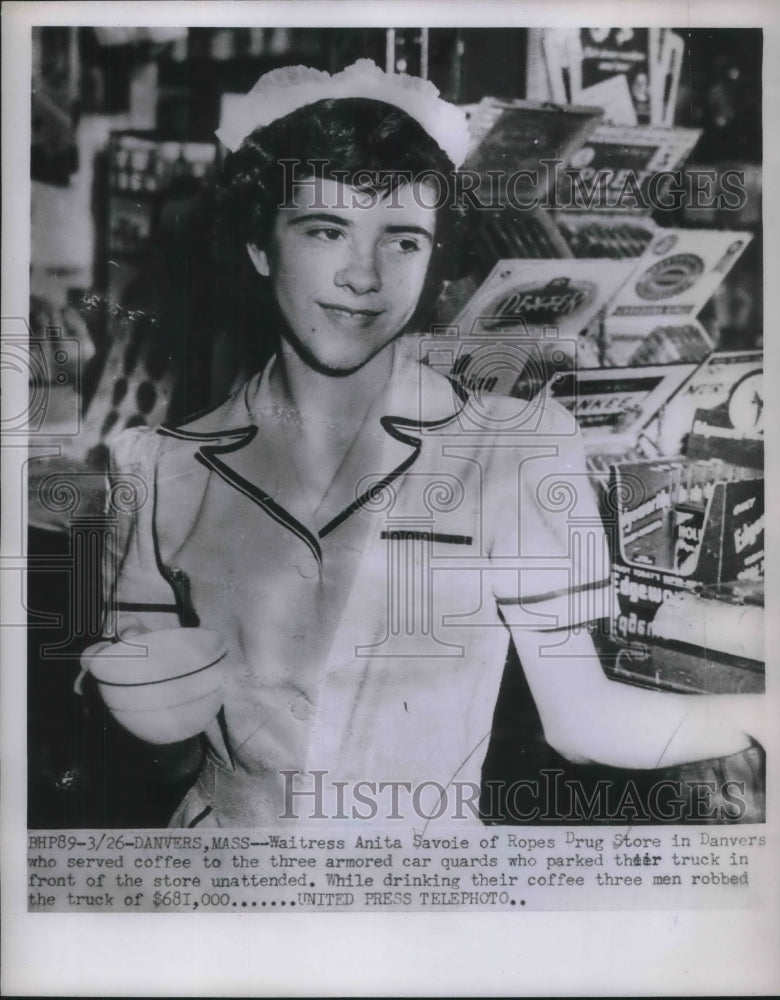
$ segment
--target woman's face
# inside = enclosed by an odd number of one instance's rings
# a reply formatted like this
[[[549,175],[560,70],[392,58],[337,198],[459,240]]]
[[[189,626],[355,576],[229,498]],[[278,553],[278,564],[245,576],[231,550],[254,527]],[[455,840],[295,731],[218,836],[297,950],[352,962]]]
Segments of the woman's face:
[[[310,178],[296,187],[291,204],[279,209],[267,249],[249,246],[250,257],[259,273],[270,277],[287,328],[283,335],[306,361],[317,369],[344,375],[361,367],[396,337],[415,311],[430,261],[435,233],[435,188],[405,184],[386,195],[360,191],[332,180]]]

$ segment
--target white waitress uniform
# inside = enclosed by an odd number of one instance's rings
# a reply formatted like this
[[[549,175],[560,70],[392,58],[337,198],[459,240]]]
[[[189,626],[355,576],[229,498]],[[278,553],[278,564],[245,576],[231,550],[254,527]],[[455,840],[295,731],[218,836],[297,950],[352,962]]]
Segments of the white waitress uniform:
[[[417,359],[414,339],[395,341],[392,377],[377,397],[319,508],[308,510],[284,444],[292,429],[272,396],[269,365],[217,409],[179,428],[131,429],[118,436],[112,450],[112,473],[140,475],[149,490],[148,501],[133,515],[124,515],[108,565],[116,568],[112,598],[117,632],[169,628],[178,625],[170,585],[160,567],[185,571],[201,625],[221,632],[229,644],[223,726],[215,721],[206,732],[208,748],[200,775],[171,820],[171,825],[270,826],[370,815],[371,807],[355,800],[358,781],[364,797],[377,801],[376,822],[388,817],[389,796],[378,793],[379,782],[427,787],[418,800],[432,819],[455,820],[453,790],[478,786],[512,627],[548,632],[551,646],[561,641],[560,630],[610,615],[610,567],[602,525],[586,473],[575,421],[565,409],[541,396],[533,401],[465,394]],[[405,791],[396,807],[418,826]]]

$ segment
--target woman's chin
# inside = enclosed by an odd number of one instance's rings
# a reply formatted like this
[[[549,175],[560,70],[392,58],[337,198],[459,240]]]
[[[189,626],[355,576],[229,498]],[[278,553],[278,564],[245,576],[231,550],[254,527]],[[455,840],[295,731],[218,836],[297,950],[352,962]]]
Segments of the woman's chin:
[[[341,349],[334,347],[328,350],[314,350],[299,343],[293,345],[297,353],[308,366],[315,371],[337,378],[351,375],[362,369],[386,349],[392,341],[388,341],[368,350],[364,344],[361,350],[355,349],[354,345],[347,346]]]

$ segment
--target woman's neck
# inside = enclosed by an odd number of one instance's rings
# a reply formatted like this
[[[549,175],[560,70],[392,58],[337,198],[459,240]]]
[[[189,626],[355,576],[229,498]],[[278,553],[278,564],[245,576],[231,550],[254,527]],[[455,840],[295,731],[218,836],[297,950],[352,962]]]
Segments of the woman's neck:
[[[270,377],[271,389],[276,405],[286,411],[288,419],[280,426],[287,428],[284,445],[287,459],[295,470],[302,494],[311,511],[316,510],[336,477],[361,429],[371,406],[390,380],[393,361],[393,348],[386,348],[355,372],[342,376],[327,375],[316,371],[302,361],[295,351],[283,342]],[[289,432],[291,421],[295,426],[294,434]]]
[[[393,363],[394,347],[389,345],[359,369],[347,375],[333,375],[319,372],[309,366],[290,345],[282,341],[271,377],[274,393],[279,404],[296,415],[304,433],[317,429],[321,432],[330,427],[339,436],[353,436],[373,403],[389,382]]]

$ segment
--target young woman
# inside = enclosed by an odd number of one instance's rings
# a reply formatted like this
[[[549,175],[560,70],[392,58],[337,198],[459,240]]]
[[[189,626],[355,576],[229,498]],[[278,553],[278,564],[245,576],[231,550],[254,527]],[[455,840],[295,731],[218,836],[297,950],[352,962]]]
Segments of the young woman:
[[[336,77],[300,70],[263,78],[221,137],[236,149],[226,160],[221,196],[223,210],[262,281],[270,282],[278,312],[280,345],[271,362],[214,411],[178,428],[128,430],[115,441],[114,470],[140,474],[151,496],[122,532],[114,592],[115,636],[142,645],[143,635],[180,624],[170,598],[174,569],[187,576],[200,626],[220,632],[227,646],[222,713],[207,728],[208,753],[200,775],[170,825],[254,826],[327,819],[476,821],[480,774],[510,636],[515,643],[550,744],[570,759],[644,769],[734,753],[748,746],[758,704],[753,696],[698,698],[649,692],[607,681],[585,625],[610,614],[609,558],[573,422],[564,410],[548,402],[467,396],[420,360],[420,338],[405,333],[449,246],[453,172],[466,144],[464,123],[427,83],[389,76],[363,61]]]

